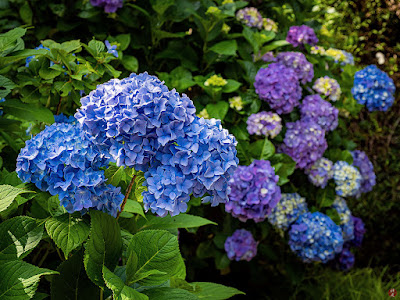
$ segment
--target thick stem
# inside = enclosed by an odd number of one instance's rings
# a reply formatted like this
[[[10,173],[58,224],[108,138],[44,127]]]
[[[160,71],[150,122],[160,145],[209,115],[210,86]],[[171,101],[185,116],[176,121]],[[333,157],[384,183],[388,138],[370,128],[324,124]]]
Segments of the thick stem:
[[[134,175],[126,191],[124,199],[121,205],[121,208],[117,215],[117,220],[124,209],[125,205],[130,194],[135,181],[136,175]]]
[[[60,99],[57,107],[56,114],[57,116],[60,112],[62,100],[62,97],[60,95]]]

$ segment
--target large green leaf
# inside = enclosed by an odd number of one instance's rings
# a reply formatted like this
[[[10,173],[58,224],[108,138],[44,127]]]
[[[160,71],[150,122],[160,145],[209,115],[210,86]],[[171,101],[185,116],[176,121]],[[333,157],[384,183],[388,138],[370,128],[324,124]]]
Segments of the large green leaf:
[[[45,226],[47,231],[49,235],[54,241],[58,247],[62,249],[66,258],[68,258],[69,253],[73,250],[81,245],[87,238],[90,230],[89,223],[86,219],[73,217],[72,215],[67,213],[60,216],[53,217],[46,221]]]
[[[120,181],[125,179],[126,175],[125,171],[123,166],[119,167],[115,166],[109,166],[105,171],[105,177],[108,179],[107,182],[108,183],[113,185],[117,187],[120,182]]]
[[[193,282],[192,285],[196,287],[195,288],[194,294],[200,299],[209,300],[222,300],[230,298],[234,296],[235,295],[246,294],[235,288],[229,287],[219,284],[207,282]]]
[[[142,216],[142,217],[146,217],[145,216],[142,205],[138,202],[134,200],[128,199],[124,208],[124,211],[122,212],[121,216],[124,217],[122,214],[127,213],[134,214],[138,214]],[[131,217],[131,216],[127,216],[127,217]],[[132,216],[133,217],[133,214]]]
[[[146,230],[135,234],[132,238],[127,251],[127,257],[134,256],[134,260],[138,261],[134,264],[136,267],[136,272],[127,279],[127,283],[130,284],[134,282],[137,282],[142,285],[154,285],[161,284],[180,272],[179,264],[181,259],[177,237],[166,231],[162,230]]]
[[[7,260],[14,260],[23,257],[38,245],[43,235],[43,230],[44,220],[38,221],[30,217],[24,216],[17,216],[0,224],[0,262]]]
[[[145,290],[144,293],[152,300],[172,300],[170,299],[177,300],[196,300],[200,299],[198,296],[186,290],[177,288],[163,287],[159,287],[161,288],[154,288]]]
[[[224,55],[228,55],[232,56],[236,55],[237,48],[237,44],[236,40],[227,40],[218,43],[209,48],[211,49],[210,50],[219,54]]]
[[[145,295],[126,285],[125,284],[119,277],[110,271],[107,267],[103,266],[103,277],[107,286],[107,287],[111,289],[113,293],[113,299],[116,300],[147,300],[150,298],[149,297]]]
[[[19,260],[7,262],[1,265],[0,270],[0,299],[5,300],[24,300],[32,298],[34,295],[41,276],[46,275],[58,274],[57,272],[47,269],[43,269]]]
[[[179,214],[179,215],[172,217],[168,215],[162,218],[150,215],[147,217],[147,221],[145,220],[140,220],[141,223],[138,225],[142,227],[139,229],[166,229],[185,228],[189,228],[198,227],[211,224],[216,225],[218,224],[207,219],[197,216],[186,214]]]
[[[1,212],[7,209],[11,204],[17,196],[23,193],[34,193],[33,191],[29,191],[19,188],[8,185],[0,185],[0,212]]]
[[[51,124],[54,123],[54,116],[50,110],[38,104],[37,105],[24,103],[18,100],[14,99],[8,99],[1,105],[4,107],[4,111],[12,115],[25,120],[30,121],[39,121]]]
[[[59,300],[68,300],[91,299],[99,299],[100,293],[100,289],[91,282],[87,276],[83,264],[83,251],[77,251],[72,257],[60,264],[57,270],[60,274],[59,276],[54,276],[51,281],[51,298]]]
[[[267,160],[274,155],[275,151],[275,148],[271,141],[269,141],[267,137],[263,140],[259,140],[254,143],[252,143],[250,147],[250,151],[255,158],[258,159],[263,160]]]
[[[0,76],[0,98],[4,98],[5,97],[10,93],[12,89],[16,87],[16,85],[9,79],[1,75]]]
[[[105,286],[102,273],[103,264],[113,271],[121,255],[122,249],[122,241],[120,228],[115,218],[105,213],[98,211],[91,211],[91,223],[90,236],[85,248],[84,262],[85,268],[89,278],[96,284],[100,286]]]
[[[219,101],[221,102],[207,104],[206,108],[211,118],[215,118],[217,119],[224,120],[225,116],[228,111],[229,107],[229,105],[227,102]]]

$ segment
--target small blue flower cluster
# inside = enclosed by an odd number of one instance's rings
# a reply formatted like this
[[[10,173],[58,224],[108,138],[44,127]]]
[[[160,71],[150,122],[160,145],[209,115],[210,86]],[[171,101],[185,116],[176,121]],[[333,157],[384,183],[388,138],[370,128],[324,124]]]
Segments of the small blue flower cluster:
[[[249,219],[252,219],[256,222],[262,222],[270,214],[272,210],[277,204],[281,198],[281,192],[280,188],[277,184],[279,177],[275,173],[269,161],[258,160],[254,160],[250,166],[239,166],[234,173],[229,183],[231,190],[230,189],[229,200],[225,206],[225,210],[241,221],[245,222]]]
[[[82,131],[81,126],[65,123],[55,123],[44,130],[27,142],[25,147],[21,151],[17,159],[17,174],[22,181],[34,183],[40,190],[47,191],[52,195],[58,195],[61,204],[70,213],[77,211],[84,211],[90,208],[95,208],[116,216],[123,199],[120,189],[105,183],[104,171],[98,168],[108,165],[108,160]]]
[[[335,191],[336,189],[336,194],[343,197],[354,196],[357,194],[360,188],[362,179],[360,172],[353,166],[344,161],[339,161],[334,164],[333,169],[333,177],[335,181],[336,186]]]
[[[224,245],[225,250],[229,259],[238,261],[243,260],[249,261],[253,259],[257,254],[257,250],[258,242],[256,242],[254,238],[250,232],[244,229],[237,229],[233,234],[233,235],[227,238]]]
[[[279,63],[272,63],[266,68],[262,68],[257,72],[254,85],[256,92],[262,100],[266,101],[270,106],[274,110],[279,114],[283,114],[290,113],[299,103],[302,93],[298,77],[293,69]]]
[[[62,113],[58,115],[54,115],[55,124],[56,123],[69,123],[73,124],[77,123],[77,121],[74,116],[70,116],[68,117]]]
[[[353,253],[351,252],[349,247],[346,245],[345,247],[344,245],[342,252],[341,252],[336,256],[334,262],[333,260],[333,265],[338,269],[344,271],[346,271],[350,269],[354,266],[355,261],[355,257]]]
[[[318,187],[325,188],[328,182],[332,177],[333,173],[332,169],[333,165],[332,161],[329,160],[323,157],[319,159],[307,169],[306,168],[305,172],[308,176],[309,181],[314,185]]]
[[[343,234],[343,238],[344,242],[351,241],[354,237],[354,224],[352,219],[351,218],[351,212],[347,205],[346,201],[342,198],[340,196],[336,196],[335,200],[332,206],[332,208],[336,210],[338,212],[340,219],[340,226],[342,230]]]
[[[109,41],[107,40],[105,40],[105,44],[107,48],[107,53],[109,53],[113,55],[117,58],[118,58],[118,51],[115,49],[117,49],[117,45],[111,45]]]
[[[313,65],[309,62],[307,60],[304,54],[300,52],[280,52],[276,58],[276,62],[285,65],[285,66],[293,69],[298,77],[298,78],[302,84],[306,84],[307,82],[311,82],[314,76],[314,72]]]
[[[342,232],[339,226],[334,223],[330,218],[322,213],[318,212],[311,213],[307,212],[299,217],[295,223],[291,227],[289,233],[289,245],[292,251],[296,253],[304,262],[308,262],[319,261],[325,263],[334,258],[336,254],[342,252],[343,242]]]
[[[0,103],[2,103],[6,101],[5,97],[4,99],[3,97],[1,100],[0,98]],[[3,114],[3,110],[0,109],[0,116],[4,115]]]
[[[376,183],[376,176],[374,172],[374,168],[372,163],[371,162],[365,152],[358,150],[356,150],[351,152],[351,153],[353,157],[353,165],[358,168],[362,177],[361,186],[356,196],[359,197],[362,193],[366,193],[371,191],[373,187]]]
[[[280,229],[285,231],[289,228],[291,224],[297,220],[299,216],[309,211],[307,206],[306,199],[302,197],[296,193],[286,193],[288,194],[283,193],[281,199],[278,203],[272,210],[271,214],[268,217],[269,222]]]
[[[314,95],[309,95],[304,98],[300,107],[301,114],[301,118],[306,121],[313,121],[320,125],[323,130],[327,131],[333,131],[338,125],[338,116],[339,110],[333,106],[327,101],[323,100],[320,95],[316,94]]]
[[[353,96],[359,104],[365,105],[369,111],[386,111],[393,105],[394,101],[395,86],[393,80],[388,75],[388,74],[382,71],[375,65],[370,65],[362,70],[355,73],[354,82],[352,90]]]

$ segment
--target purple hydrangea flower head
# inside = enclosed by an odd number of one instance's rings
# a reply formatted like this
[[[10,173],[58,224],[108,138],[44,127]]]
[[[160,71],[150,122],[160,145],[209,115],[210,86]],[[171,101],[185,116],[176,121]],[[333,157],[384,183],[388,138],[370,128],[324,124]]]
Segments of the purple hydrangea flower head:
[[[280,151],[290,156],[296,163],[297,167],[302,169],[311,167],[316,161],[322,157],[327,147],[327,143],[325,137],[325,132],[319,125],[314,122],[308,121],[300,120],[295,122],[290,122],[286,124],[287,129],[283,143],[280,147]]]
[[[257,254],[257,250],[258,242],[256,242],[254,238],[250,232],[244,229],[237,229],[233,234],[233,235],[227,238],[224,245],[227,255],[230,260],[234,260],[239,261],[244,260],[249,261],[253,259]]]
[[[55,123],[27,141],[25,147],[21,149],[20,153],[17,159],[17,166],[16,170],[19,177],[23,182],[33,182],[41,191],[47,191],[52,195],[58,195],[61,204],[70,213],[77,211],[85,211],[90,208],[96,208],[107,212],[115,217],[124,198],[119,189],[105,183],[104,171],[98,168],[109,165],[107,157],[99,151],[91,138],[84,133],[79,125],[67,123]]]
[[[362,178],[360,172],[353,166],[344,161],[339,161],[334,164],[333,169],[333,177],[335,181],[336,186],[335,190],[337,195],[344,197],[353,196],[357,195],[361,185]]]
[[[256,27],[259,29],[261,29],[263,25],[263,19],[261,15],[257,9],[253,7],[247,7],[249,8],[244,8],[239,10],[236,14],[236,19],[246,25],[250,27]]]
[[[117,45],[111,45],[109,41],[107,40],[105,40],[105,44],[107,48],[107,53],[109,53],[113,55],[117,58],[118,58],[118,51],[115,49],[117,49]]]
[[[247,121],[247,129],[250,134],[262,135],[267,137],[274,138],[279,134],[282,129],[281,119],[278,114],[271,112],[267,112],[263,111],[256,114],[250,115]]]
[[[25,67],[29,67],[30,62],[34,59],[35,59],[35,55],[27,57],[25,61],[26,63],[25,62]],[[50,51],[50,49],[46,47],[44,47],[41,43],[39,46],[35,48],[35,50],[44,49]],[[50,66],[51,66],[55,63],[51,62],[50,61]]]
[[[296,193],[289,193],[287,194],[283,193],[281,199],[277,205],[273,208],[271,213],[268,217],[269,222],[280,229],[285,231],[289,228],[291,224],[297,220],[299,216],[309,211],[307,205],[305,198]]]
[[[354,224],[352,219],[351,218],[351,212],[347,205],[346,201],[342,198],[338,196],[337,195],[333,204],[332,203],[332,208],[336,210],[338,212],[340,219],[340,226],[342,230],[343,234],[343,240],[346,242],[352,240],[354,237]]]
[[[350,248],[346,243],[342,251],[336,256],[334,261],[333,262],[333,263],[337,269],[344,271],[348,271],[349,270],[353,267],[355,262],[355,258],[354,254],[350,251]]]
[[[118,9],[123,7],[123,0],[90,0],[91,5],[99,7],[104,7],[104,11],[107,13],[115,13]]]
[[[306,121],[313,121],[319,125],[326,131],[333,131],[338,125],[338,118],[339,110],[333,106],[328,102],[324,100],[318,95],[309,95],[304,98],[300,107],[301,114],[301,118]]]
[[[58,115],[54,115],[54,116],[55,123],[67,123],[76,124],[77,122],[77,121],[74,116],[70,116],[68,117],[62,113]]]
[[[325,263],[334,258],[336,254],[342,252],[343,242],[342,233],[340,227],[333,222],[329,217],[322,213],[318,212],[311,213],[307,212],[299,217],[295,223],[291,227],[289,233],[289,245],[292,251],[298,255],[304,262],[311,262],[316,261]]]
[[[292,26],[289,30],[286,39],[286,41],[290,43],[295,47],[304,48],[304,44],[308,44],[312,46],[316,45],[318,43],[318,39],[313,29],[306,25],[303,25],[299,26]]]
[[[304,54],[300,52],[280,52],[276,58],[276,62],[284,65],[294,70],[298,78],[302,84],[306,84],[307,82],[311,82],[314,76],[313,65],[309,62],[307,60]]]
[[[340,86],[336,80],[327,76],[319,78],[318,78],[315,82],[312,88],[320,94],[325,96],[331,101],[336,101],[340,99],[341,94],[341,90]]]
[[[235,217],[244,222],[251,218],[256,222],[261,222],[268,216],[279,201],[281,197],[281,192],[280,188],[277,184],[279,177],[275,173],[269,161],[255,160],[248,166],[239,166],[234,173],[229,183],[231,189],[229,195],[229,200],[225,205],[225,210],[230,213]]]
[[[361,188],[360,186],[359,192],[356,197],[359,197],[361,193],[366,193],[371,191],[373,187],[376,183],[376,176],[374,172],[374,168],[373,165],[364,151],[356,150],[351,152],[351,153],[353,157],[353,165],[358,168],[362,177]]]
[[[266,101],[270,106],[274,110],[279,114],[283,114],[290,113],[299,103],[302,93],[299,80],[294,70],[278,63],[272,63],[266,68],[261,68],[256,75],[254,85],[256,92],[262,100]]]
[[[309,168],[305,170],[305,172],[308,176],[309,181],[314,185],[318,187],[325,188],[327,184],[328,180],[330,180],[333,176],[333,171],[332,169],[333,165],[332,161],[322,157],[313,163]]]
[[[353,216],[351,216],[354,226],[354,238],[351,242],[351,244],[357,247],[360,247],[362,243],[363,237],[365,233],[366,232],[364,223],[363,222],[360,218]]]
[[[370,65],[362,70],[355,73],[352,91],[353,96],[359,104],[365,105],[369,111],[386,111],[393,105],[394,101],[395,86],[393,80],[388,75],[388,74],[382,71],[375,65]]]
[[[265,62],[275,62],[276,60],[272,51],[269,51],[262,55],[261,60]]]

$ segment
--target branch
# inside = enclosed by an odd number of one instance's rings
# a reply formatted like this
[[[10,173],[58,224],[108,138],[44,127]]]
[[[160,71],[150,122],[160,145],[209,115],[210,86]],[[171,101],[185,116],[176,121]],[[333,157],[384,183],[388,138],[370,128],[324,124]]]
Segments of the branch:
[[[135,181],[136,175],[134,175],[126,191],[124,199],[121,205],[121,209],[118,213],[116,218],[118,221],[118,219],[120,215],[124,209],[125,205],[130,194]]]

